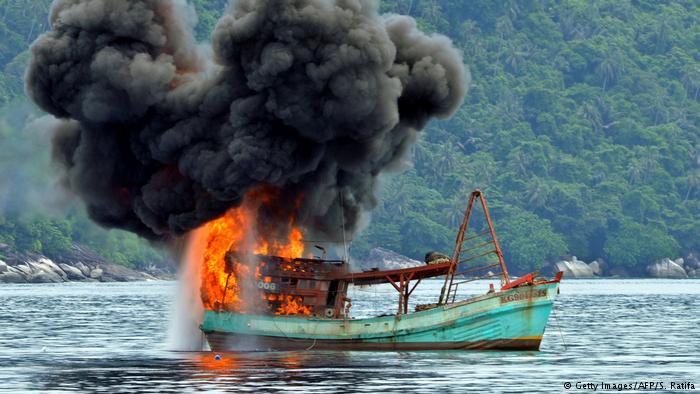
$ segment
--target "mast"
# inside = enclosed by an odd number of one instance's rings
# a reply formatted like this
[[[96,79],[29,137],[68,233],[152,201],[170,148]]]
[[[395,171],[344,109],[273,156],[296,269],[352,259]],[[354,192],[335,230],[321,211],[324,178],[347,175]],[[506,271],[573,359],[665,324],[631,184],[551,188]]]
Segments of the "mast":
[[[343,197],[342,190],[339,190],[339,200],[341,212],[341,218],[343,245],[344,259],[348,264],[349,262],[348,251],[346,239],[345,217],[344,216],[344,202]]]
[[[485,271],[497,265],[500,269],[500,273],[502,284],[508,284],[510,280],[507,269],[499,243],[495,232],[486,201],[481,191],[477,189],[472,192],[470,196],[463,220],[460,226],[455,242],[455,247],[452,256],[450,267],[447,274],[439,297],[438,304],[448,303],[451,295],[454,301],[458,285],[475,279],[454,283],[454,279],[456,275],[469,273],[473,274],[479,271]],[[485,216],[488,230],[466,238],[465,235],[468,230],[474,204],[478,198]],[[489,264],[482,266],[471,267],[463,272],[457,272],[459,264],[475,260],[494,254],[498,260],[498,264]],[[487,235],[491,239],[466,249],[462,248],[465,241],[477,240]],[[477,255],[467,257],[462,260],[462,254],[468,251],[474,251]],[[493,245],[493,249],[485,252],[479,253],[481,249],[489,245]],[[492,275],[487,275],[483,276],[478,276],[474,279],[488,278]]]

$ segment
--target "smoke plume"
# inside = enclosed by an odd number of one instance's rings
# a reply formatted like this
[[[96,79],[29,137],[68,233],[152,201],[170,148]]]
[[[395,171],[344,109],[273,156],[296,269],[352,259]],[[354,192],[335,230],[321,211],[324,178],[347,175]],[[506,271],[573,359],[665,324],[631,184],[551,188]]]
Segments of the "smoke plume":
[[[378,15],[376,2],[360,0],[235,0],[215,28],[210,50],[197,45],[193,37],[193,11],[184,0],[55,0],[50,16],[52,28],[31,46],[32,59],[26,77],[28,95],[43,109],[64,121],[54,130],[53,157],[65,168],[63,183],[84,200],[91,217],[102,225],[130,230],[150,239],[167,239],[187,232],[239,205],[246,192],[262,185],[280,190],[290,204],[301,199],[296,220],[314,234],[338,239],[342,211],[348,232],[356,228],[361,213],[376,205],[374,190],[378,173],[396,166],[431,117],[449,117],[462,101],[469,78],[459,53],[445,36],[422,34],[411,17]]]

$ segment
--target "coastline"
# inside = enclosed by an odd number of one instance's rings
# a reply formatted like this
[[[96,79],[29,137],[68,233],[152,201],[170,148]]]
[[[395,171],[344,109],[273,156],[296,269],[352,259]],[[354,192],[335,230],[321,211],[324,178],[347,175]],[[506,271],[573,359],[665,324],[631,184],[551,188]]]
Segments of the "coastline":
[[[60,256],[56,256],[51,258],[42,254],[30,252],[23,253],[12,250],[9,246],[0,244],[0,284],[47,283],[82,282],[126,282],[160,280],[171,280],[175,278],[175,265],[165,266],[148,265],[145,269],[132,268],[117,264],[106,260],[84,245],[74,244],[70,252]]]

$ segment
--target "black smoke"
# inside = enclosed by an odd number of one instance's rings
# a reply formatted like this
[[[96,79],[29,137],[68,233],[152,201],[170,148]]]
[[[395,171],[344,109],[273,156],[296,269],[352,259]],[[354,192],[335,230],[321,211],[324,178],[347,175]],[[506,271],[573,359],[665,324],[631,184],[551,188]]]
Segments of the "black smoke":
[[[182,0],[55,0],[50,17],[52,28],[31,46],[32,59],[26,77],[28,94],[41,108],[62,120],[54,130],[53,155],[64,169],[64,185],[83,199],[92,218],[102,225],[130,230],[152,239],[166,239],[184,233],[240,204],[246,191],[262,185],[280,190],[288,202],[302,197],[297,220],[315,234],[338,240],[342,203],[347,231],[355,230],[361,213],[375,206],[375,182],[380,173],[397,165],[431,117],[449,117],[462,101],[469,78],[459,53],[445,36],[422,34],[411,17],[378,15],[376,2],[357,0],[234,0],[213,33],[211,49],[196,45],[193,37],[191,8]]]

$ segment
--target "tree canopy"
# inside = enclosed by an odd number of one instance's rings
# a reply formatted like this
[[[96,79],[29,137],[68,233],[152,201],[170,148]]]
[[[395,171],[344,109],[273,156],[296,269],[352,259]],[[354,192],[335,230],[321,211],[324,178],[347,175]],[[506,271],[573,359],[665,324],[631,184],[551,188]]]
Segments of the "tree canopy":
[[[570,253],[584,259],[605,258],[611,266],[638,268],[656,259],[700,250],[700,8],[696,1],[598,0],[528,1],[382,0],[381,12],[412,15],[423,30],[448,35],[462,52],[473,77],[465,103],[453,118],[431,123],[412,150],[411,161],[402,172],[382,176],[378,207],[372,212],[370,224],[352,241],[352,254],[362,259],[372,247],[383,246],[419,259],[429,250],[450,251],[470,192],[477,187],[486,193],[507,259],[516,272],[531,270]],[[27,143],[25,121],[18,112],[35,119],[38,115],[23,99],[22,77],[29,43],[47,27],[48,0],[0,0],[0,106],[0,170],[13,175],[13,185],[51,183],[46,135]],[[127,265],[155,257],[147,244],[126,233],[102,230],[89,223],[78,206],[54,215],[38,210],[16,214],[7,208],[13,193],[3,188],[0,213],[0,241],[24,249],[58,253],[74,240],[88,243],[109,258]],[[205,42],[228,1],[224,0],[192,0],[198,15],[196,38]],[[30,153],[31,161],[24,160],[20,171],[16,160]]]

